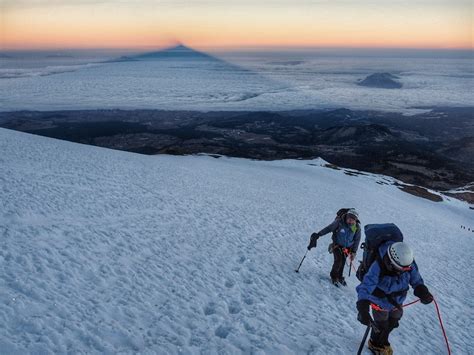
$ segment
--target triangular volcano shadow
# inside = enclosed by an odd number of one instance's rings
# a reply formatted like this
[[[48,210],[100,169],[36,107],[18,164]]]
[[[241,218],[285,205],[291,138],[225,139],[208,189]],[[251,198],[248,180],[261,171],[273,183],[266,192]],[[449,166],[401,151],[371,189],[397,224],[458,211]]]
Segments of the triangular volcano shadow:
[[[148,60],[171,59],[194,59],[215,60],[220,61],[219,59],[203,52],[198,51],[183,45],[178,45],[178,46],[167,48],[159,51],[149,52],[141,54],[136,55],[131,58],[138,60]]]
[[[231,63],[206,53],[198,51],[184,45],[180,44],[179,45],[161,50],[157,51],[149,52],[128,56],[124,56],[114,59],[106,61],[106,63],[123,62],[155,61],[177,60],[178,61],[193,61],[213,63],[222,65],[224,69],[231,69],[235,71],[250,73],[261,76],[258,73],[253,71]]]
[[[176,46],[157,51],[121,57],[106,63],[123,62],[133,62],[137,63],[142,62],[170,63],[172,64],[176,63],[175,70],[194,68],[207,69],[214,72],[221,72],[225,76],[221,76],[219,80],[227,80],[226,74],[232,75],[236,73],[242,77],[240,83],[243,87],[241,97],[233,101],[244,101],[259,96],[264,93],[271,93],[289,90],[288,85],[265,76],[256,71],[233,64],[209,54],[195,50],[181,44]],[[233,86],[231,96],[235,95],[235,86]],[[229,83],[236,79],[229,76]]]

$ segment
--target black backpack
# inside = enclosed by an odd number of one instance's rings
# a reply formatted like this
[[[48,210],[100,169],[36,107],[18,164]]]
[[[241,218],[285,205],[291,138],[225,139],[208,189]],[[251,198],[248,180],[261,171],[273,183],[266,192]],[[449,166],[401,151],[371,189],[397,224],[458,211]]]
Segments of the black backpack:
[[[336,219],[342,219],[342,218],[348,211],[352,209],[353,208],[342,208],[338,210],[336,214]]]
[[[387,223],[383,224],[369,224],[364,227],[365,239],[360,248],[364,250],[362,262],[360,264],[356,273],[357,278],[361,281],[369,269],[373,262],[379,258],[378,251],[380,245],[388,241],[399,242],[403,242],[403,235],[399,228],[394,223]]]
[[[336,218],[334,219],[342,221],[344,217],[347,213],[350,210],[354,208],[342,208],[338,210],[336,214]],[[357,219],[356,221],[359,226],[360,222],[360,221]]]

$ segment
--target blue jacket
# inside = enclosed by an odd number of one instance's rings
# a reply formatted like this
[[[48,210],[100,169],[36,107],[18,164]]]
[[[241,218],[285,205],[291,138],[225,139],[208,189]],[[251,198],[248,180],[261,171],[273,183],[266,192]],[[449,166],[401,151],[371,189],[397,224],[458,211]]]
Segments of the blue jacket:
[[[418,285],[425,284],[418,270],[416,263],[412,263],[410,271],[407,271],[395,276],[385,275],[380,278],[381,268],[379,262],[375,261],[372,264],[363,279],[360,285],[356,287],[358,295],[358,300],[368,300],[385,310],[391,310],[396,307],[385,297],[381,297],[380,292],[381,291],[386,294],[392,294],[393,301],[400,305],[404,303],[410,285],[415,289]],[[380,257],[383,258],[387,252],[388,248],[394,242],[388,242],[379,247],[379,251]]]
[[[345,223],[342,219],[336,218],[332,223],[320,231],[318,235],[322,236],[330,232],[334,233],[333,234],[333,242],[345,248],[350,248],[352,252],[356,252],[359,246],[361,234],[361,230],[359,222],[356,224],[357,228],[355,232],[352,231],[350,226]]]

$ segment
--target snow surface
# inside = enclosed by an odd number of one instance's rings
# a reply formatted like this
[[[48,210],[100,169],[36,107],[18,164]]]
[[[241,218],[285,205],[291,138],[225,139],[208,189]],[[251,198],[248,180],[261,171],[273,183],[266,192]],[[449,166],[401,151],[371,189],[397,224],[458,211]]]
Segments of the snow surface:
[[[339,207],[352,206],[358,208],[363,223],[396,222],[414,249],[422,275],[439,303],[454,354],[474,353],[472,342],[473,312],[472,233],[460,229],[461,225],[474,226],[473,213],[465,203],[453,200],[436,203],[404,193],[394,186],[380,184],[393,179],[375,175],[347,176],[342,171],[325,168],[322,160],[265,162],[204,156],[146,156],[77,144],[0,129],[0,266],[0,354],[96,353],[187,353],[349,354],[357,351],[365,328],[356,321],[356,278],[350,276],[347,288],[336,288],[330,284],[328,275],[332,260],[326,249],[331,237],[321,239],[317,248],[309,253],[298,275],[294,270],[304,254],[310,233],[330,223]],[[391,339],[396,354],[444,354],[446,350],[433,306],[417,304],[406,309],[400,328],[395,331]]]

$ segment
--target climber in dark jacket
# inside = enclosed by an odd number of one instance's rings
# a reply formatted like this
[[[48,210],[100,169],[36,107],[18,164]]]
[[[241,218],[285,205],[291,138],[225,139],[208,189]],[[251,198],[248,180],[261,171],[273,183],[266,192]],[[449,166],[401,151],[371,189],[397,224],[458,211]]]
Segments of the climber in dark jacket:
[[[373,353],[379,355],[392,355],[393,351],[388,340],[390,332],[399,325],[399,321],[403,314],[402,304],[406,298],[409,286],[413,287],[415,296],[419,297],[422,303],[427,304],[433,302],[433,297],[427,289],[414,261],[412,249],[405,243],[401,242],[386,242],[379,247],[379,259],[372,263],[361,284],[356,288],[358,295],[357,308],[359,312],[358,319],[364,325],[371,326],[371,319],[368,308],[372,308],[374,324],[368,346]]]
[[[343,276],[343,272],[346,261],[346,257],[349,256],[351,261],[354,260],[360,241],[361,235],[361,231],[358,213],[355,209],[350,209],[339,217],[338,217],[329,225],[317,233],[313,233],[308,246],[308,250],[316,246],[318,238],[331,232],[332,232],[332,242],[329,247],[329,251],[333,253],[334,261],[330,275],[333,284],[337,286],[338,283],[347,286]]]

